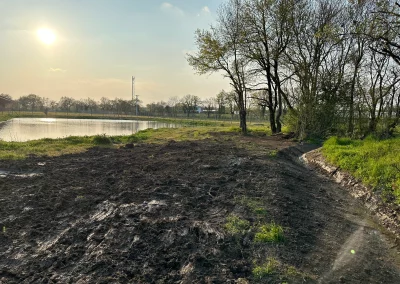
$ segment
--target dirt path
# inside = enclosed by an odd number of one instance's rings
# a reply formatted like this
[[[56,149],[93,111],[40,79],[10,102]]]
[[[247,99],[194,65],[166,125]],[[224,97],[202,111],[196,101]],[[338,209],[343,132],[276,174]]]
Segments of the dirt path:
[[[0,176],[0,246],[0,283],[249,283],[349,283],[400,283],[399,251],[390,238],[380,230],[363,207],[333,182],[303,165],[297,157],[311,148],[276,138],[234,137],[229,135],[195,142],[170,142],[164,145],[140,145],[132,149],[92,149],[83,154],[49,158],[34,157],[18,162],[0,162],[0,170],[7,170],[16,174]],[[229,234],[224,225],[231,214],[249,221],[253,228],[263,223],[274,223],[283,226],[285,240],[281,243],[254,243],[254,229],[249,230],[238,236]],[[252,276],[253,267],[270,262],[271,270],[261,279]],[[262,215],[254,213],[254,204],[262,209]],[[30,176],[18,175],[22,172],[29,172]]]

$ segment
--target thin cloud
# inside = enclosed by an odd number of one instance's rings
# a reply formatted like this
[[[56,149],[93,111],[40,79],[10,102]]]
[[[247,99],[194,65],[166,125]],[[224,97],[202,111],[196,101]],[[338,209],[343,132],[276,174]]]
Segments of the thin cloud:
[[[197,15],[198,17],[202,16],[206,16],[211,14],[211,12],[208,6],[204,6],[201,10]]]
[[[171,4],[172,3],[165,2],[161,4],[161,9],[166,12],[173,13],[177,15],[182,16],[185,14],[183,10],[178,7]]]
[[[59,68],[51,68],[50,67],[49,72],[62,72],[63,73],[67,71],[68,70],[66,70]]]
[[[202,12],[206,13],[210,13],[210,8],[209,10],[208,6],[204,6],[201,10],[202,10]]]

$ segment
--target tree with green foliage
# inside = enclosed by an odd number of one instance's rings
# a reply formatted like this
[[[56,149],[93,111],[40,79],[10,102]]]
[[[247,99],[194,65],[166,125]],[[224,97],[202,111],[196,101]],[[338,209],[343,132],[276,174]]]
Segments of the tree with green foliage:
[[[229,78],[232,87],[235,93],[235,101],[239,109],[240,121],[240,127],[243,133],[247,133],[246,114],[246,87],[248,78],[246,75],[246,70],[248,62],[247,58],[242,54],[241,45],[243,42],[245,34],[244,29],[244,24],[242,20],[242,13],[244,5],[243,0],[229,0],[221,6],[218,16],[216,27],[212,26],[209,30],[196,30],[196,43],[198,50],[196,54],[187,54],[188,63],[200,74],[204,74],[216,72],[222,72],[225,77]]]

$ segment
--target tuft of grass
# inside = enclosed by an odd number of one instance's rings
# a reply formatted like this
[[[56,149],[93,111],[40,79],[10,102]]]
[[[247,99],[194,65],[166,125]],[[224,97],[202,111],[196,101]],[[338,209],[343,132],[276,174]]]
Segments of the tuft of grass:
[[[292,279],[294,283],[298,283],[303,282],[309,280],[315,280],[317,276],[300,271],[296,268],[294,266],[290,266],[282,263],[278,260],[270,256],[267,260],[259,265],[256,265],[256,262],[254,260],[254,267],[252,271],[253,279],[264,282],[268,277],[270,281],[271,280],[277,280],[275,281],[281,280],[278,282],[270,282],[273,283],[291,283]]]
[[[263,202],[258,198],[251,198],[244,196],[235,196],[235,198],[234,199],[236,203],[247,207],[254,213],[258,215],[263,215],[263,216],[267,215],[267,211],[264,207]]]
[[[101,135],[97,135],[92,137],[92,143],[96,145],[111,145],[113,143],[111,139],[107,136],[105,135],[107,134],[103,134]]]
[[[328,161],[351,173],[355,177],[359,179],[365,184],[382,193],[382,197],[388,201],[392,201],[400,205],[400,137],[384,140],[380,140],[372,136],[370,136],[363,140],[355,140],[348,138],[331,137],[324,143],[322,151]]]
[[[262,279],[271,275],[279,273],[279,266],[280,268],[281,264],[279,261],[274,258],[268,258],[266,262],[260,265],[254,267],[252,271],[253,277],[257,279]]]
[[[225,225],[225,228],[228,232],[229,233],[233,235],[238,234],[242,234],[247,231],[250,227],[250,222],[235,215],[230,215],[227,217],[227,221]]]
[[[273,150],[269,152],[269,156],[272,157],[277,157],[278,151],[277,150]]]
[[[257,233],[255,234],[254,241],[257,242],[272,242],[276,243],[284,241],[284,232],[283,228],[279,225],[277,225],[274,223],[269,223],[271,224],[262,225],[259,227]]]

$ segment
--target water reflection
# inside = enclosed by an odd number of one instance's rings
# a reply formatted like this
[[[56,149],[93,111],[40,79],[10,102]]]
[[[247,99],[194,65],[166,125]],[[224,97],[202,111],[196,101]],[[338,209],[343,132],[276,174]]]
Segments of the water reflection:
[[[110,136],[121,135],[129,135],[148,128],[172,128],[177,126],[173,124],[151,121],[120,120],[84,119],[38,118],[14,118],[0,125],[0,139],[7,141],[20,141],[20,142],[45,138],[60,138],[70,136],[79,136],[105,134]]]

